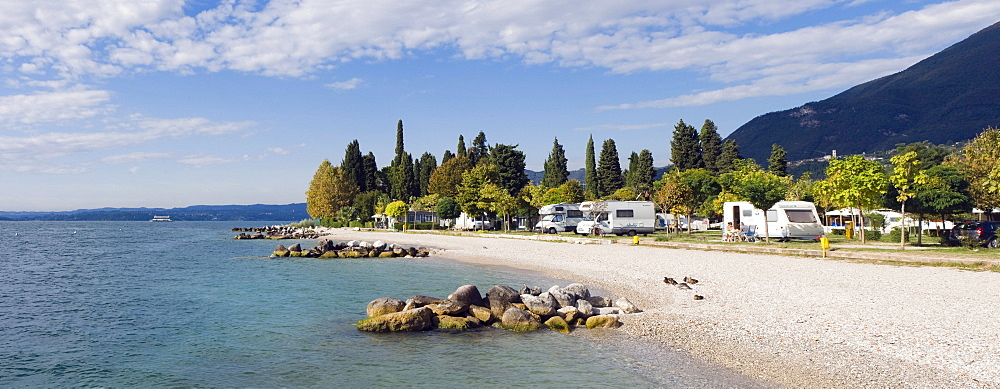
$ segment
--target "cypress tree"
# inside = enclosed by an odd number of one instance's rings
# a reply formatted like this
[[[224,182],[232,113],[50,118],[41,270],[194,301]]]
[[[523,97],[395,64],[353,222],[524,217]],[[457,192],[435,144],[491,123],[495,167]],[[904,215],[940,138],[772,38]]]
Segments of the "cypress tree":
[[[389,179],[390,187],[390,195],[393,199],[398,200],[408,201],[410,197],[415,195],[413,190],[415,186],[413,170],[414,166],[412,158],[404,149],[402,120],[399,120],[397,125],[396,154],[391,166]]]
[[[633,152],[633,157],[630,158],[630,166],[628,178],[629,180],[628,187],[638,194],[647,194],[651,191],[653,182],[656,180],[656,170],[653,166],[654,161],[651,153],[648,149],[644,149],[637,155]],[[631,162],[634,157],[635,162]]]
[[[484,132],[480,131],[476,138],[473,141],[472,149],[468,150],[468,155],[474,167],[481,162],[489,158],[489,146]]]
[[[459,156],[468,157],[467,151],[463,135],[460,134],[458,140],[456,156]]]
[[[671,160],[676,168],[682,171],[692,169],[703,167],[702,155],[698,133],[693,126],[688,125],[681,119],[675,127],[671,144]]]
[[[593,139],[592,135],[590,135],[585,152],[585,189],[589,198],[596,199],[598,195],[597,173],[595,153]]]
[[[343,172],[358,188],[360,192],[364,192],[368,190],[363,163],[363,158],[358,141],[356,139],[348,144],[344,158],[341,163],[341,168]]]
[[[558,139],[555,137],[552,150],[548,158],[544,164],[543,178],[541,184],[547,188],[556,188],[566,181],[569,175],[567,164],[567,160],[563,146],[558,143]]]
[[[436,157],[425,151],[419,160],[419,174],[416,175],[418,184],[419,194],[421,196],[425,196],[429,194],[427,189],[430,177],[432,173],[437,167]]]
[[[519,145],[511,145],[497,144],[492,149],[490,153],[490,161],[497,166],[497,185],[508,191],[509,194],[516,195],[528,183],[528,179],[525,173],[525,154],[515,148]]]
[[[702,158],[704,162],[704,166],[708,171],[717,172],[716,166],[718,158],[722,151],[722,138],[718,133],[716,125],[710,120],[706,119],[702,127],[699,135],[702,152]]]
[[[743,159],[739,152],[739,147],[734,140],[728,139],[723,142],[722,151],[716,163],[718,173],[727,173],[735,170],[735,166],[734,161]]]
[[[379,176],[379,170],[373,153],[371,152],[364,156],[362,161],[365,183],[365,187],[367,191],[384,191],[384,189],[380,187],[385,184],[380,183]]]
[[[787,153],[779,144],[773,144],[771,154],[768,160],[768,171],[780,177],[788,176],[787,169],[788,164],[787,157]]]
[[[597,168],[597,177],[598,197],[608,196],[624,186],[618,153],[613,139],[608,139],[604,141]]]
[[[628,159],[629,163],[628,169],[623,172],[623,174],[625,181],[625,186],[629,188],[634,190],[635,186],[635,178],[633,173],[636,171],[639,157],[637,153],[633,151]]]
[[[455,157],[455,155],[449,150],[445,150],[445,151],[442,157],[441,163],[443,164],[449,160]]]

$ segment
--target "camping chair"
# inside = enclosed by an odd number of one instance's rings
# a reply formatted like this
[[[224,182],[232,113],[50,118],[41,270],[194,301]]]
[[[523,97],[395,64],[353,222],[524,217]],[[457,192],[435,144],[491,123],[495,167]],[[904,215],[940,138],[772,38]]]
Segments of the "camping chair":
[[[751,242],[751,243],[755,242],[759,239],[756,234],[756,225],[747,225],[740,231],[741,239],[742,241]]]

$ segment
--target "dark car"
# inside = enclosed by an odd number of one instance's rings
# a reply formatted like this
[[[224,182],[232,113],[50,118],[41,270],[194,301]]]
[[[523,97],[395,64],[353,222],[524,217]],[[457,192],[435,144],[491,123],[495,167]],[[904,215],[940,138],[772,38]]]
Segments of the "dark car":
[[[957,223],[952,229],[949,235],[948,240],[949,245],[961,245],[962,238],[971,239],[975,239],[983,242],[984,246],[991,248],[1000,248],[1000,240],[997,239],[997,231],[1000,226],[1000,221],[988,221],[984,222],[967,222]]]

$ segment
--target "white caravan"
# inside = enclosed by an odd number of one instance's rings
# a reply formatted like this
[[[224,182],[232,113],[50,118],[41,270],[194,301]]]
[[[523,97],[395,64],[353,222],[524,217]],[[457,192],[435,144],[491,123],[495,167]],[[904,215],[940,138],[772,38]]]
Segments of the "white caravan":
[[[580,209],[587,218],[577,225],[576,233],[586,235],[592,233],[624,235],[634,236],[638,234],[648,234],[654,232],[656,221],[655,209],[652,201],[597,201],[581,203]]]
[[[732,221],[734,228],[740,228],[741,223],[751,230],[759,238],[765,237],[765,219],[767,224],[767,233],[769,237],[783,240],[794,239],[816,239],[825,232],[818,216],[815,205],[811,202],[799,201],[781,201],[777,203],[766,212],[756,208],[749,202],[742,201],[738,202],[725,202],[723,212],[723,228]]]
[[[578,224],[584,220],[584,215],[580,208],[580,204],[564,203],[557,204],[545,205],[539,209],[539,214],[541,219],[534,227],[534,231],[554,234],[558,232],[569,231],[575,231]]]
[[[471,231],[478,230],[488,230],[492,228],[491,222],[484,217],[471,217],[463,212],[459,217],[455,219],[455,224],[453,228],[456,230],[467,230]]]

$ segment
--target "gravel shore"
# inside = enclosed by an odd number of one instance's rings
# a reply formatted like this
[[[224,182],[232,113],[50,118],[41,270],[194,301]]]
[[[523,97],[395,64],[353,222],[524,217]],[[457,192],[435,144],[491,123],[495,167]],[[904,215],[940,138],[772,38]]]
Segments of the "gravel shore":
[[[541,272],[549,276],[583,282],[628,298],[645,312],[623,317],[622,333],[639,342],[683,349],[696,357],[784,387],[849,387],[910,388],[945,387],[1000,388],[1000,274],[930,267],[902,267],[785,256],[686,250],[624,245],[591,245],[511,239],[343,230],[328,230],[330,239],[354,239],[422,245],[439,249],[434,255],[466,262],[505,266]],[[686,275],[700,280],[689,291],[663,283],[664,276],[682,280]],[[694,294],[705,297],[695,301]]]

